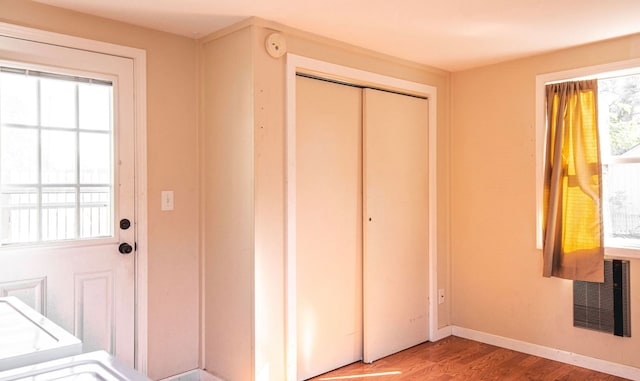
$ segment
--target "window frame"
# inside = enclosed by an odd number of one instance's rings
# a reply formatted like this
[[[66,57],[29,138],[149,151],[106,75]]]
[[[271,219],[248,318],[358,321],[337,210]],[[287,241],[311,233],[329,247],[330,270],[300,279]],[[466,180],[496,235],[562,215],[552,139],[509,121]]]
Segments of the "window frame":
[[[640,58],[603,64],[536,75],[535,122],[535,145],[536,213],[536,248],[542,251],[543,243],[543,204],[544,182],[544,160],[546,151],[545,140],[547,129],[546,125],[545,86],[550,83],[584,79],[591,78],[600,79],[615,76],[620,76],[636,74],[640,74]],[[640,259],[640,248],[619,247],[605,246],[605,257],[611,257],[631,259]]]
[[[109,190],[109,204],[110,212],[109,219],[110,233],[106,235],[98,235],[84,238],[81,233],[82,228],[80,224],[81,204],[81,194],[80,189],[87,187],[86,183],[81,182],[78,177],[76,182],[65,184],[50,184],[42,182],[39,174],[37,183],[23,185],[38,189],[39,198],[36,205],[38,238],[34,240],[9,242],[0,242],[0,251],[5,249],[34,248],[43,246],[54,247],[80,247],[88,245],[98,245],[106,243],[117,242],[115,221],[119,218],[116,206],[118,201],[117,187],[118,167],[115,163],[114,158],[116,154],[114,143],[116,136],[113,124],[117,116],[116,111],[119,81],[117,75],[56,66],[50,66],[15,60],[0,59],[0,67],[11,68],[25,71],[27,76],[29,71],[41,73],[38,77],[73,81],[78,78],[83,78],[89,81],[77,80],[76,85],[79,83],[102,82],[110,87],[110,126],[109,130],[96,131],[83,129],[78,126],[71,128],[66,128],[47,126],[40,123],[18,127],[8,127],[15,128],[45,131],[63,131],[78,134],[89,132],[109,136],[110,144],[110,183],[105,185]],[[75,226],[75,238],[49,239],[43,239],[43,225],[41,220],[44,207],[41,196],[45,188],[72,188],[76,190],[75,211],[76,217]],[[76,151],[76,165],[79,164],[79,155]],[[80,167],[75,167],[76,175],[79,176]],[[76,140],[77,149],[80,149],[79,140]],[[38,92],[38,104],[42,101]],[[79,100],[76,92],[76,107]],[[38,149],[42,149],[40,139]],[[42,170],[39,165],[38,169],[41,175]]]

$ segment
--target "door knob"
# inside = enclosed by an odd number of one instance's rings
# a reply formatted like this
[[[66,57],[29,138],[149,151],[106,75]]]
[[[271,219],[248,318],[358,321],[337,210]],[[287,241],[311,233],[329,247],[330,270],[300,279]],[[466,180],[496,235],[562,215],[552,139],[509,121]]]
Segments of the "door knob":
[[[123,230],[127,230],[130,226],[131,225],[130,220],[129,220],[125,218],[120,220],[120,228]]]
[[[121,254],[129,254],[133,251],[133,247],[130,244],[126,243],[121,243],[118,249]]]

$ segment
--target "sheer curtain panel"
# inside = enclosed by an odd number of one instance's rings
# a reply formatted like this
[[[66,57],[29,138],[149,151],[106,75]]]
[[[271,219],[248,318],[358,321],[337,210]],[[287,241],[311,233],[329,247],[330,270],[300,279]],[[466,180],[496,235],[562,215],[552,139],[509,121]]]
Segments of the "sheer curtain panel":
[[[544,213],[543,275],[583,281],[604,282],[604,256],[601,199],[601,186],[602,174],[600,160],[597,119],[597,80],[586,80],[550,84],[546,86],[547,118],[547,134],[545,164]]]

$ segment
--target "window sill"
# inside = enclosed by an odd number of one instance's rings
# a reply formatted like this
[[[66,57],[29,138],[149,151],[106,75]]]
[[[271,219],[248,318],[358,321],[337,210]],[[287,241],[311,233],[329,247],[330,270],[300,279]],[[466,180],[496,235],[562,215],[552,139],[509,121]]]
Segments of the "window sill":
[[[605,247],[605,257],[608,258],[631,259],[640,259],[640,248],[616,247]]]

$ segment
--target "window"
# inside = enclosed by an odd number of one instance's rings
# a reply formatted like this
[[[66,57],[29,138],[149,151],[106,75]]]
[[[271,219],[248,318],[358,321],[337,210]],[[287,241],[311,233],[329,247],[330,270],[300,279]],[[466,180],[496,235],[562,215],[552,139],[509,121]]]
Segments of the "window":
[[[112,84],[107,81],[27,69],[17,66],[0,66],[0,245],[35,242],[108,237],[113,236],[113,183]]]
[[[598,118],[603,179],[603,215],[605,242],[605,255],[624,257],[640,258],[640,60],[631,61],[537,76],[537,186],[538,248],[542,248],[542,174],[546,128],[545,123],[544,86],[549,83],[589,78],[598,78]]]
[[[600,130],[601,156],[603,167],[603,208],[605,239],[605,247],[627,247],[640,248],[640,74],[598,79],[598,122]]]

